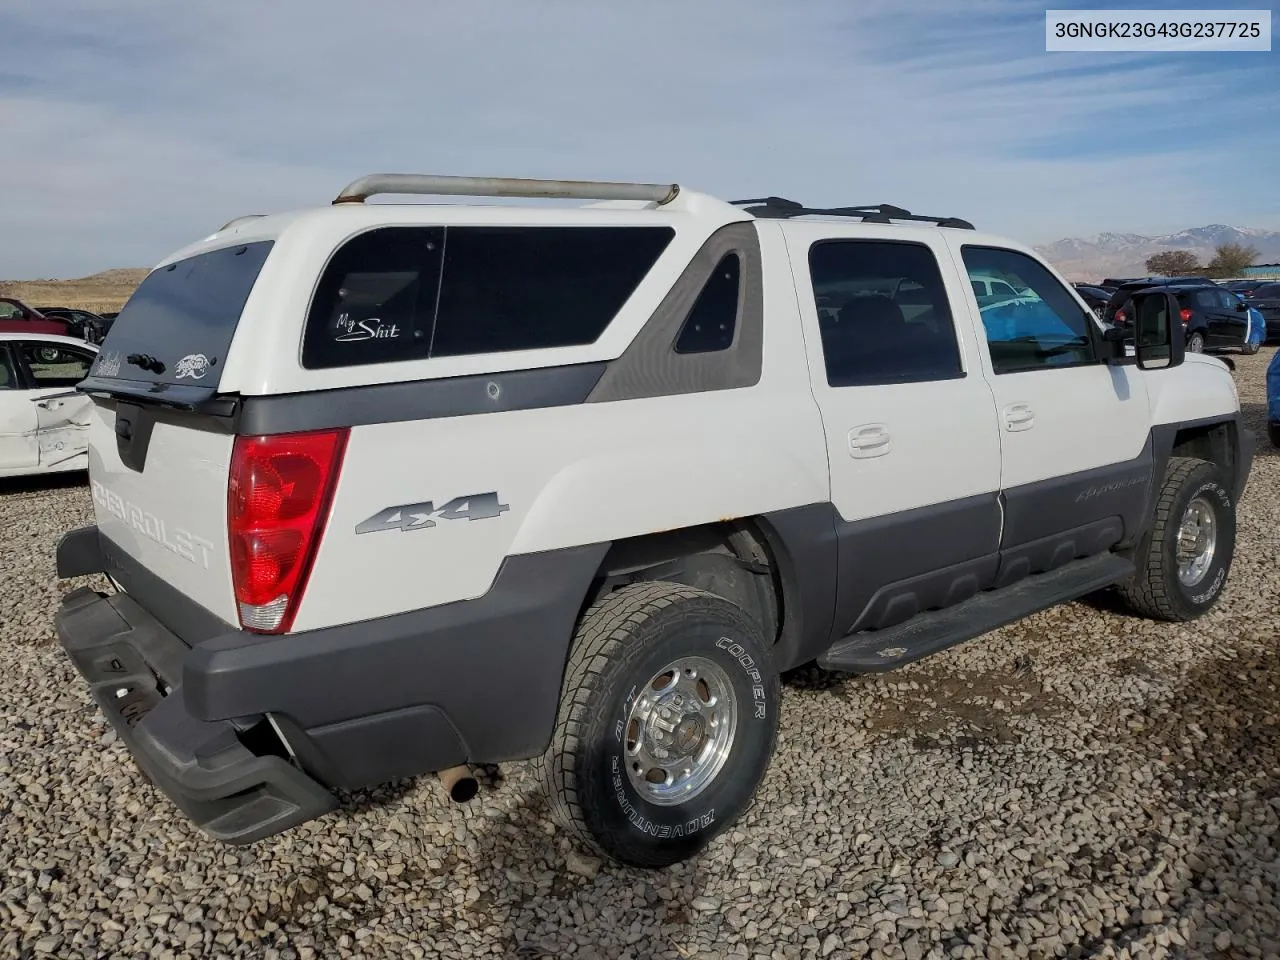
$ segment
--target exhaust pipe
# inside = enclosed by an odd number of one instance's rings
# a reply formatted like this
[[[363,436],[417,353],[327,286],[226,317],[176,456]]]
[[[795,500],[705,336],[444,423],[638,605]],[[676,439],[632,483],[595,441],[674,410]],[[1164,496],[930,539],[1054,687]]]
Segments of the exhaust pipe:
[[[478,792],[479,786],[478,781],[469,765],[461,764],[438,772],[438,776],[451,800],[458,803],[464,803],[474,798]]]

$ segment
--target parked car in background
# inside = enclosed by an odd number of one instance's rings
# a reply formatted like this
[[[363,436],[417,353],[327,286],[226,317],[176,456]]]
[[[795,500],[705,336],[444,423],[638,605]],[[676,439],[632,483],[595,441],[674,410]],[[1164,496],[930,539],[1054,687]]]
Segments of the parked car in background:
[[[1262,316],[1266,327],[1265,338],[1269,341],[1280,337],[1280,281],[1270,281],[1255,287],[1250,294],[1244,294],[1246,302]]]
[[[1187,352],[1205,352],[1209,350],[1237,349],[1248,351],[1248,304],[1240,297],[1212,282],[1208,284],[1154,285],[1142,288],[1162,287],[1175,296],[1179,304]],[[1127,307],[1122,307],[1112,316],[1114,325],[1128,331],[1132,331],[1132,318]]]
[[[1238,279],[1223,281],[1220,285],[1227,289],[1244,297],[1248,297],[1259,287],[1276,281],[1270,281],[1264,278],[1249,278],[1247,279]]]
[[[58,306],[43,306],[38,308],[45,317],[55,319],[64,319],[71,322],[70,335],[96,343],[101,343],[110,327],[111,320],[91,311]]]
[[[1096,285],[1078,283],[1073,285],[1076,291],[1097,316],[1101,319],[1112,294],[1112,291]]]
[[[87,469],[88,432],[93,401],[73,388],[84,378],[97,355],[97,347],[74,338],[37,332],[21,333],[0,333],[0,476],[13,476]]]
[[[1161,277],[1157,276],[1119,281],[1100,319],[1109,324],[1115,324],[1114,316],[1128,301],[1134,292],[1156,286],[1195,285],[1202,286],[1219,287],[1212,279],[1203,277]]]
[[[46,317],[43,313],[15,298],[0,297],[0,332],[43,334],[59,336],[73,336],[69,321],[60,318]]]

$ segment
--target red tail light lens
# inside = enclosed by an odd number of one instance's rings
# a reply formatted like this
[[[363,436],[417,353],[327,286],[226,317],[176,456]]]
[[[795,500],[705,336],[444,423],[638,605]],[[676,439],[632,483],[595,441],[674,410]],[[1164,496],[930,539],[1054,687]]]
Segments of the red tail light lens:
[[[270,436],[236,437],[231,463],[228,500],[228,526],[233,586],[243,629],[272,635],[287,632],[297,611],[326,522],[346,446],[347,429]]]
[[[1180,309],[1180,315],[1181,321],[1184,325],[1188,323],[1192,317],[1192,311],[1187,308]]]
[[[1122,309],[1116,311],[1114,318],[1114,322],[1117,324],[1123,324],[1127,322],[1127,316],[1124,310]]]

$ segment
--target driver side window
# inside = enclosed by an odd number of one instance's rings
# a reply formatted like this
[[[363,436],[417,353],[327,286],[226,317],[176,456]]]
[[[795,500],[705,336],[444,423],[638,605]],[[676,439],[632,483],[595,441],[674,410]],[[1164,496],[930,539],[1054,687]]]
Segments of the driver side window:
[[[1002,248],[965,245],[962,249],[962,257],[975,294],[985,332],[994,372],[998,374],[1093,363],[1098,360],[1088,315],[1068,290],[1041,263],[1021,252]],[[984,295],[978,295],[979,288],[989,291]]]

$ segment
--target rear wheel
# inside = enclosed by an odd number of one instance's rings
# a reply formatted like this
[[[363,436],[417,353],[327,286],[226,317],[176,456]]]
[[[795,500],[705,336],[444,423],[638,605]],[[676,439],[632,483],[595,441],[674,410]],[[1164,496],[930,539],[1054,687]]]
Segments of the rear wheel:
[[[1260,344],[1250,342],[1246,342],[1242,348],[1242,352],[1247,355],[1253,355],[1259,352]]]
[[[705,591],[669,582],[648,582],[625,587],[601,599],[584,617],[567,666],[556,730],[539,766],[556,820],[584,845],[612,859],[639,867],[663,867],[689,858],[747,811],[770,762],[778,727],[779,683],[762,630],[739,606]]]
[[[1233,557],[1236,526],[1235,504],[1224,472],[1216,464],[1196,458],[1171,457],[1155,505],[1155,515],[1136,552],[1137,574],[1119,590],[1131,608],[1144,616],[1167,621],[1189,621],[1202,615],[1215,605],[1225,585]]]
[[[1189,335],[1186,341],[1186,349],[1188,352],[1201,353],[1204,351],[1205,341],[1203,334],[1199,331],[1195,331]]]

